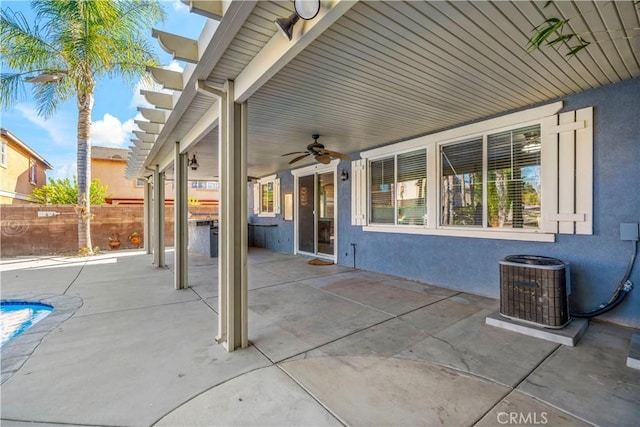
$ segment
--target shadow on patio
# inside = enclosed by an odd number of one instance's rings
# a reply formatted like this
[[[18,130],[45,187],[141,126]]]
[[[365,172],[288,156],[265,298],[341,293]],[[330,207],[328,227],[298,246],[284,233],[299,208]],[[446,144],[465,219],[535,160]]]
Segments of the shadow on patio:
[[[640,412],[640,372],[624,366],[632,330],[594,321],[576,347],[566,347],[485,325],[485,317],[498,309],[498,301],[389,276],[337,266],[309,266],[306,258],[251,248],[249,256],[249,348],[231,353],[214,343],[217,324],[217,260],[190,253],[189,290],[173,290],[172,253],[168,252],[169,268],[153,268],[150,256],[136,252],[122,252],[81,260],[70,258],[2,261],[2,298],[38,298],[61,294],[83,302],[74,315],[45,333],[39,324],[3,348],[3,371],[11,362],[19,368],[11,377],[2,375],[2,426],[21,425],[28,422],[97,425],[487,425],[516,424],[583,425],[636,425]],[[15,357],[27,343],[43,340],[24,363]]]

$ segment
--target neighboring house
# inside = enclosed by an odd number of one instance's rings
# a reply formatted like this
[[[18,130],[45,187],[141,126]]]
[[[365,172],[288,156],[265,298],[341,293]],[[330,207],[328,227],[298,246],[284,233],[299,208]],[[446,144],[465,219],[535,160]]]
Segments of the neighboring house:
[[[33,190],[46,184],[46,170],[53,169],[52,165],[20,139],[5,128],[0,128],[1,145],[0,150],[0,204],[17,204],[34,203],[31,199],[30,195]]]
[[[108,187],[106,200],[107,204],[122,205],[142,205],[144,198],[144,181],[140,179],[130,180],[125,177],[125,170],[130,151],[126,149],[95,146],[91,147],[91,161],[92,179],[99,179],[101,184]],[[218,183],[214,181],[190,181],[189,186],[189,196],[192,201],[201,205],[217,206],[218,198]],[[165,184],[166,204],[173,204],[173,182],[167,180]]]

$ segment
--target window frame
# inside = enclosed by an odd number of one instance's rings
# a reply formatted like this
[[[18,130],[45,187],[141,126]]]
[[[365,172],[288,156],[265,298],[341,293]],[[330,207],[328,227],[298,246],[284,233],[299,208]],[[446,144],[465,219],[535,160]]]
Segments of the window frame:
[[[439,214],[437,225],[442,228],[451,229],[463,228],[477,230],[487,230],[493,232],[503,231],[523,233],[539,233],[543,228],[541,219],[538,220],[539,224],[538,228],[509,228],[505,227],[495,228],[490,227],[488,223],[489,217],[488,206],[489,184],[489,152],[490,148],[489,141],[490,136],[530,127],[538,126],[541,133],[542,120],[535,120],[530,122],[522,123],[497,129],[492,129],[480,134],[450,142],[437,143],[438,167],[437,176],[435,177],[438,181],[438,196],[436,202],[436,208]],[[481,141],[481,149],[482,153],[481,164],[482,216],[480,225],[447,225],[442,223],[442,181],[441,183],[443,169],[442,162],[442,151],[443,147],[449,147],[474,141]],[[542,192],[542,156],[540,156],[540,192]]]
[[[31,158],[29,160],[29,183],[33,185],[37,185],[37,163],[35,159]]]
[[[270,176],[264,177],[258,180],[254,185],[258,187],[256,191],[254,186],[254,204],[257,203],[254,207],[254,213],[258,215],[258,217],[275,217],[280,213],[279,192],[279,180],[275,174]],[[263,186],[267,186],[271,183],[271,190],[273,201],[272,206],[272,210],[263,210]],[[257,191],[257,197],[255,193]]]
[[[558,113],[563,107],[562,101],[464,126],[363,152],[361,156],[366,162],[366,178],[367,182],[365,207],[367,216],[363,224],[363,231],[411,234],[439,235],[445,236],[547,242],[555,242],[555,233],[545,231],[543,227],[536,229],[488,228],[484,223],[482,227],[446,226],[441,224],[441,175],[440,152],[442,146],[465,142],[478,138],[483,138],[483,175],[486,175],[487,163],[486,140],[489,135],[533,125],[543,126],[543,120],[547,117]],[[370,213],[371,205],[369,184],[370,178],[370,162],[416,150],[422,148],[426,149],[427,157],[427,182],[426,205],[427,219],[423,225],[376,224],[370,222]],[[544,192],[545,183],[543,178],[540,191]],[[483,212],[483,224],[486,218],[486,212]],[[540,161],[542,166],[544,162],[544,155]],[[485,202],[482,209],[486,210]]]
[[[419,151],[424,151],[425,155],[425,180],[429,182],[428,155],[426,147],[418,147],[370,158],[368,158],[366,167],[367,173],[367,216],[369,225],[378,226],[397,226],[402,228],[415,226],[416,227],[422,227],[426,226],[428,219],[427,211],[429,207],[428,202],[428,192],[425,188],[425,213],[423,216],[423,224],[416,225],[399,223],[399,219],[398,190],[398,157],[404,154],[413,153]],[[393,223],[374,223],[369,220],[373,217],[372,212],[371,196],[372,192],[371,185],[371,163],[378,161],[388,159],[393,159],[393,193],[392,197],[393,205]]]
[[[7,161],[8,153],[7,151],[8,145],[6,141],[2,140],[0,146],[0,166],[7,168]]]

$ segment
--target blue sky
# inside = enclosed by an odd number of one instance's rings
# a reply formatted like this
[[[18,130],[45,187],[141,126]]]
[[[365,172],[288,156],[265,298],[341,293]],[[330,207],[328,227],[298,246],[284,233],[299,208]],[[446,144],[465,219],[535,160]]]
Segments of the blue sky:
[[[29,97],[10,109],[1,110],[0,125],[7,129],[41,155],[55,167],[47,173],[48,178],[59,178],[70,177],[76,174],[76,135],[77,109],[74,99],[61,105],[55,115],[47,120],[37,115],[33,100]],[[135,107],[145,105],[144,98],[139,95],[140,83],[135,88],[121,81],[104,79],[99,81],[95,93],[95,100],[92,115],[91,141],[94,146],[102,146],[126,148],[131,144],[131,130],[136,128],[132,120],[141,118]],[[204,17],[189,13],[188,8],[178,0],[162,0],[166,13],[166,18],[164,22],[156,24],[157,29],[187,37],[197,39],[206,21]],[[10,1],[2,0],[1,8],[22,12],[30,23],[34,21],[29,1]],[[161,65],[173,69],[180,70],[184,67],[183,63],[175,61],[161,49],[149,30],[149,37],[153,42]]]

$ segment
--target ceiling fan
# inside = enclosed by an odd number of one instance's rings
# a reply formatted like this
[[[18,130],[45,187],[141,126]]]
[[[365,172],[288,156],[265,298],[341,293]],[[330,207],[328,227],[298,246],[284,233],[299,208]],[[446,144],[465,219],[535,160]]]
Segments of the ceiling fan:
[[[347,154],[325,149],[324,145],[318,142],[319,134],[313,134],[312,137],[314,141],[306,147],[306,151],[292,152],[283,154],[283,157],[294,154],[303,154],[295,158],[288,163],[292,164],[301,160],[313,154],[315,160],[324,164],[329,164],[332,157],[350,161],[352,158]]]

